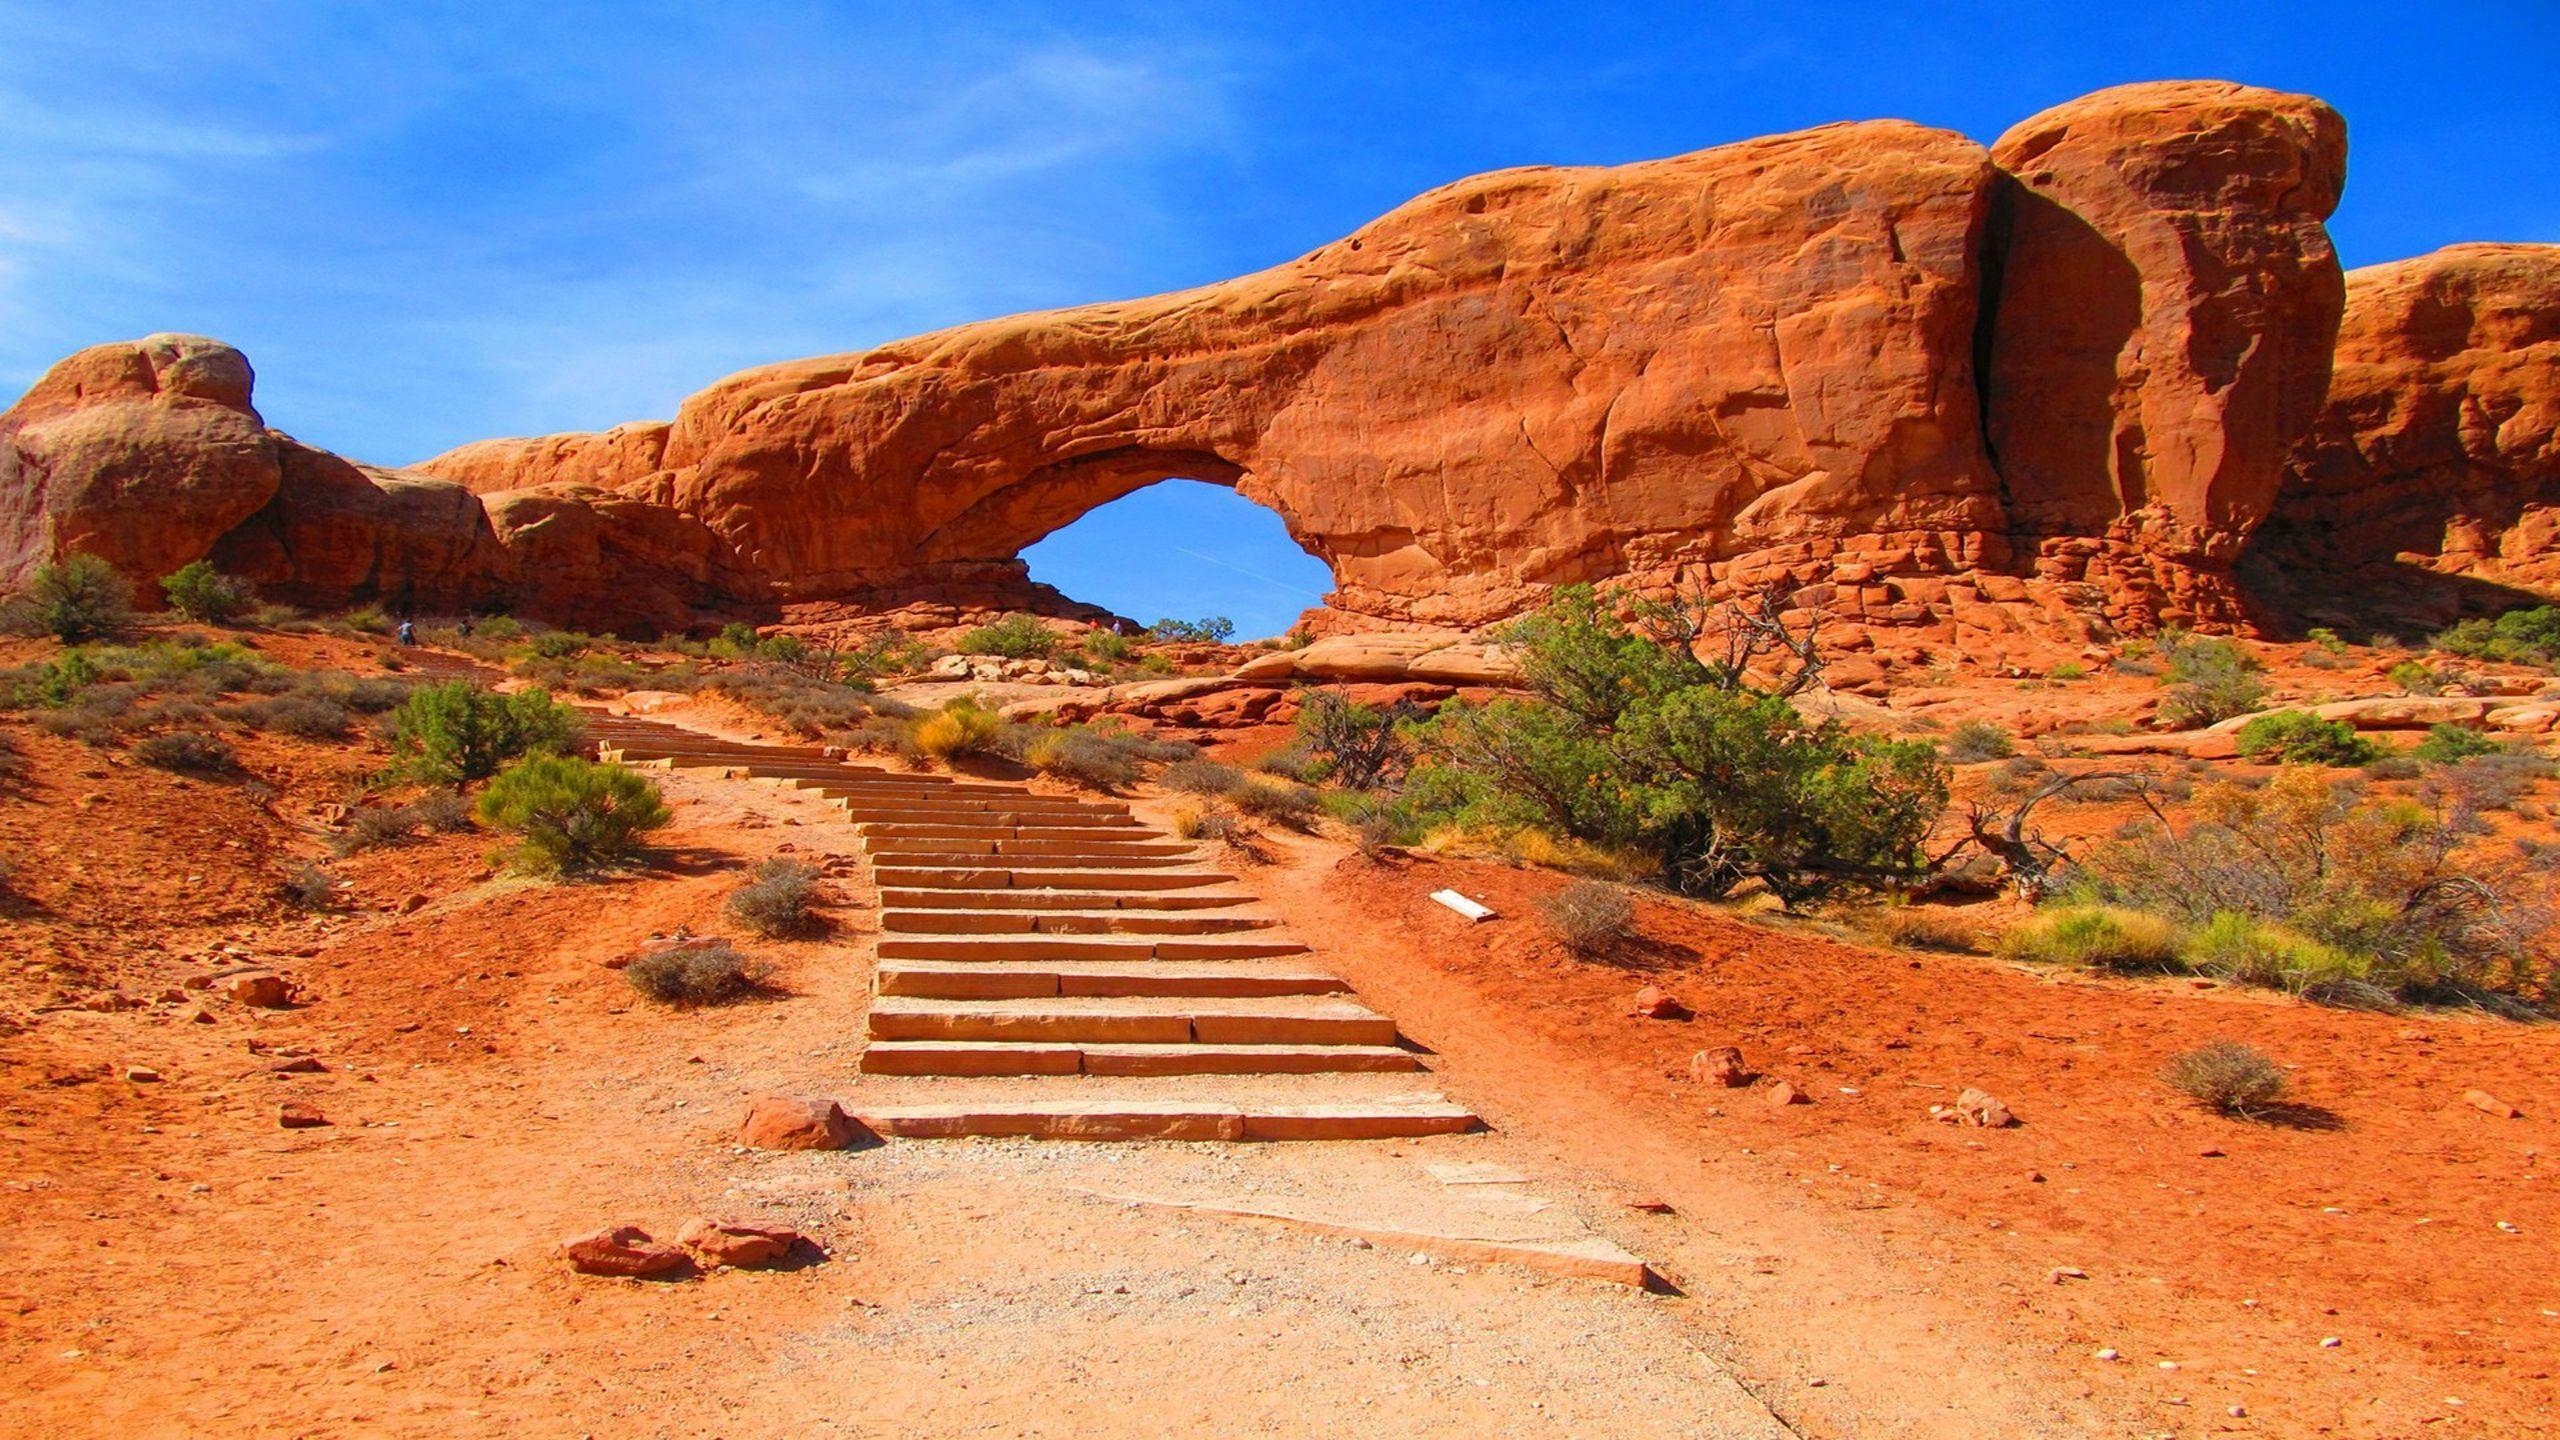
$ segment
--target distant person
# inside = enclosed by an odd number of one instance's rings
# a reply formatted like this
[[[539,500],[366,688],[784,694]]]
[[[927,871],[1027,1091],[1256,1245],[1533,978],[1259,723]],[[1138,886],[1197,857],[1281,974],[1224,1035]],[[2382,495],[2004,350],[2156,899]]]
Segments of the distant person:
[[[397,626],[397,639],[399,644],[405,647],[416,645],[416,633],[413,621],[404,618]]]
[[[468,640],[473,632],[473,626],[469,616],[460,618],[457,628],[457,632],[460,638]]]

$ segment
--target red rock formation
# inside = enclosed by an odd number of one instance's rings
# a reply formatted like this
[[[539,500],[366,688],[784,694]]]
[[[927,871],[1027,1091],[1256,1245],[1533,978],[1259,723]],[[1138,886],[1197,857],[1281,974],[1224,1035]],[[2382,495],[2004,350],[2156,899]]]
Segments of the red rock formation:
[[[0,420],[0,588],[18,583],[34,568],[65,552],[84,551],[108,556],[139,581],[152,580],[203,556],[214,540],[262,508],[279,488],[278,450],[250,401],[252,371],[241,352],[204,337],[165,334],[84,349],[56,364]]]
[[[2292,473],[2260,545],[2279,560],[2289,556],[2325,569],[2396,564],[2560,595],[2560,245],[2467,244],[2351,273],[2331,392],[2316,425],[2294,450]],[[2401,586],[2370,597],[2419,602],[2440,616],[2463,603],[2460,589]]]
[[[706,607],[771,602],[1029,601],[1018,550],[1101,503],[1176,474],[1224,482],[1271,506],[1337,577],[1332,629],[1389,623],[1464,628],[1518,611],[1558,582],[1615,578],[1646,587],[1822,582],[1852,635],[1895,626],[1917,643],[1992,654],[2020,633],[2234,616],[2228,563],[2275,497],[2281,461],[2325,384],[2339,285],[2322,224],[2343,175],[2343,127],[2316,100],[2213,83],[2107,90],[2024,123],[1990,152],[1957,135],[1893,121],[1838,125],[1625,167],[1502,171],[1433,191],[1336,243],[1274,269],[1177,295],[999,320],[734,376],[687,400],[671,424],[464,446],[410,473],[366,470],[269,434],[248,408],[247,364],[205,341],[105,348],[73,359],[0,421],[0,552],[16,570],[76,545],[148,574],[210,550],[287,598],[502,604],[595,627],[678,622]]]
[[[2190,605],[2227,605],[2178,568],[2203,566],[2208,588],[2275,500],[2287,447],[2308,427],[2321,402],[2342,299],[2341,273],[2323,227],[2345,180],[2345,125],[2333,109],[2310,98],[2213,81],[2120,86],[2053,108],[2014,127],[1992,149],[2007,176],[1993,226],[1994,312],[1985,353],[1986,431],[2016,528],[2026,536],[2062,539],[2045,574],[2066,579],[2100,539],[2134,551],[2103,574],[2117,590],[2145,585],[2145,571],[2183,592],[2160,597],[2175,618]]]

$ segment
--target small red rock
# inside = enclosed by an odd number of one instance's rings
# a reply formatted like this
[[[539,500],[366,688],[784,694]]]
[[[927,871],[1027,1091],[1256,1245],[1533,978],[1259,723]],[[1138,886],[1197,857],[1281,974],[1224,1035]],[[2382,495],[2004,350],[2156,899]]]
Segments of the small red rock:
[[[2004,1128],[2017,1123],[2013,1114],[2003,1102],[1985,1092],[1968,1087],[1961,1092],[1953,1108],[1954,1115],[1960,1122],[1983,1128]]]
[[[855,1124],[835,1101],[812,1097],[764,1096],[752,1101],[739,1133],[739,1143],[752,1148],[774,1150],[805,1150],[842,1149],[854,1139]]]
[[[2462,1099],[2474,1108],[2494,1117],[2505,1119],[2520,1118],[2522,1112],[2516,1107],[2483,1090],[2471,1089],[2464,1092]]]
[[[1692,1082],[1736,1089],[1748,1083],[1752,1077],[1738,1047],[1725,1046],[1698,1051],[1689,1063]]]
[[[657,1242],[642,1228],[628,1225],[609,1228],[563,1241],[560,1250],[573,1269],[583,1274],[636,1277],[663,1273],[687,1264],[689,1259],[683,1248]]]
[[[427,906],[430,897],[421,892],[413,892],[404,898],[397,907],[397,913],[404,915],[413,914]]]
[[[1687,1019],[1691,1012],[1673,996],[1657,987],[1648,986],[1638,991],[1631,1003],[1629,1013],[1644,1018],[1667,1020]]]
[[[284,976],[269,971],[248,971],[225,977],[219,982],[222,995],[235,1002],[261,1008],[285,1008],[291,1003],[293,987]]]
[[[1763,1097],[1771,1106],[1779,1108],[1805,1102],[1805,1097],[1791,1084],[1782,1080],[1770,1082],[1763,1090]]]
[[[294,1129],[326,1126],[331,1123],[318,1109],[303,1102],[285,1102],[278,1107],[278,1124],[283,1128]]]
[[[678,1236],[679,1242],[710,1264],[743,1268],[758,1267],[783,1258],[807,1237],[794,1229],[699,1218],[688,1222]]]

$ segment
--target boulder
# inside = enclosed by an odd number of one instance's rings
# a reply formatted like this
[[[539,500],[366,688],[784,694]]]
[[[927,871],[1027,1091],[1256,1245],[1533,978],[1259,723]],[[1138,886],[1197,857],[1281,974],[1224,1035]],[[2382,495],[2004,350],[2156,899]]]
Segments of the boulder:
[[[750,1148],[770,1150],[831,1150],[844,1148],[855,1140],[856,1124],[836,1102],[825,1098],[767,1095],[752,1101],[740,1129],[738,1143]]]
[[[1630,1002],[1628,1013],[1643,1018],[1663,1020],[1681,1020],[1689,1018],[1691,1013],[1675,996],[1656,987],[1648,986],[1638,991]]]
[[[689,1264],[689,1255],[681,1248],[655,1241],[647,1231],[635,1225],[610,1227],[564,1240],[558,1248],[573,1270],[586,1274],[631,1278],[664,1274]]]
[[[687,1223],[679,1233],[678,1242],[709,1265],[748,1268],[762,1267],[784,1258],[808,1238],[795,1229],[698,1218]]]
[[[1517,662],[1510,647],[1467,642],[1451,635],[1407,632],[1336,635],[1319,638],[1298,649],[1276,651],[1253,658],[1232,672],[1235,679],[1268,682],[1310,681],[1431,682],[1453,685],[1505,686],[1518,684]]]
[[[220,994],[234,1002],[259,1008],[281,1009],[291,1006],[295,992],[292,982],[282,975],[265,970],[251,970],[231,974],[220,978],[217,982]]]
[[[325,1127],[331,1123],[319,1109],[309,1103],[297,1101],[289,1101],[279,1104],[277,1111],[277,1123],[282,1128],[295,1129]]]
[[[2313,707],[2312,714],[2323,720],[2345,722],[2358,730],[2425,730],[2444,723],[2480,727],[2492,711],[2510,708],[2497,700],[2478,697],[2429,696],[2393,696],[2343,700]]]
[[[2002,1101],[1981,1090],[1969,1087],[1961,1091],[1948,1116],[1960,1123],[1982,1128],[2005,1128],[2017,1124],[2014,1114]]]

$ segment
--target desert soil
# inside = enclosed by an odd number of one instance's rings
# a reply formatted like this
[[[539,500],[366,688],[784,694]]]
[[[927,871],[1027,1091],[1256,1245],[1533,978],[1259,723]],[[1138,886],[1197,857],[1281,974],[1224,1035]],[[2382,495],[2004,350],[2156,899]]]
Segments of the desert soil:
[[[537,886],[494,871],[482,836],[423,839],[339,861],[344,903],[315,919],[274,898],[285,863],[321,852],[320,805],[357,799],[378,752],[258,740],[243,757],[277,792],[175,777],[24,732],[33,779],[0,803],[0,842],[26,898],[0,929],[0,1431],[15,1435],[1011,1435],[1342,1434],[1647,1436],[2522,1435],[2549,1433],[2560,1302],[2546,1257],[2560,1217],[2547,1177],[2560,1033],[2471,1017],[2333,1012],[2217,987],[2037,974],[1990,959],[1884,950],[1666,898],[1642,903],[1643,945],[1607,963],[1565,956],[1531,918],[1553,874],[1278,835],[1244,879],[1435,1059],[1438,1084],[1491,1122],[1492,1135],[1371,1146],[1047,1146],[1018,1142],[903,1143],[824,1155],[741,1152],[732,1143],[744,1100],[773,1090],[857,1098],[871,894],[857,861],[831,860],[833,935],[753,948],[777,964],[778,996],[725,1009],[673,1013],[641,1003],[608,965],[652,932],[719,932],[738,867],[771,853],[850,857],[851,836],[819,807],[749,783],[673,777],[677,818],[650,870],[588,885]],[[1454,1157],[1517,1166],[1556,1204],[1654,1263],[1657,1294],[1116,1200],[1134,1193],[1305,1196],[1350,1213],[1428,1204],[1423,1166]],[[554,1253],[562,1236],[625,1222],[667,1237],[696,1214],[797,1224],[827,1243],[824,1263],[659,1282],[573,1276]],[[2302,1107],[2283,1124],[2240,1124],[2185,1108],[2152,1079],[2167,1054],[2216,1035],[2252,1042],[2291,1066]],[[185,986],[244,957],[285,970],[306,992],[295,1009],[256,1011]],[[1784,1107],[1689,1079],[1690,1054],[1727,1043],[1811,1102]],[[1927,1111],[1970,1085],[2005,1099],[2023,1123],[1994,1132],[1937,1123]],[[1424,898],[1445,885],[1487,901],[1503,918],[1472,927]],[[1694,1018],[1640,1020],[1625,1002],[1643,984],[1672,990]],[[320,1109],[328,1126],[280,1129],[285,1100]],[[2524,1111],[2497,1119],[2462,1100],[2476,1088]]]

